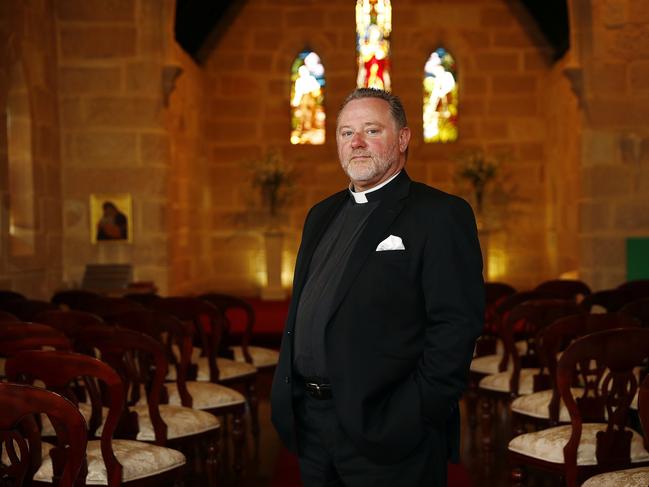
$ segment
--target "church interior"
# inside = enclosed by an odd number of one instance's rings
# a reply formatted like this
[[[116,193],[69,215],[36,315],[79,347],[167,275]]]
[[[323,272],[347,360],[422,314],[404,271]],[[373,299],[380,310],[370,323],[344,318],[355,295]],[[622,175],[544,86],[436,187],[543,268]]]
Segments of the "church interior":
[[[649,485],[649,438],[642,436],[642,423],[649,425],[649,381],[642,381],[649,356],[649,337],[637,330],[649,326],[649,4],[643,0],[227,0],[208,2],[181,0],[4,0],[0,4],[0,169],[0,377],[4,383],[21,361],[4,366],[29,335],[55,341],[46,324],[76,337],[83,326],[46,313],[80,311],[101,321],[120,323],[119,312],[167,312],[174,319],[157,330],[186,341],[180,322],[205,319],[189,342],[203,340],[210,361],[218,352],[200,330],[226,326],[235,347],[227,350],[233,364],[249,367],[234,378],[208,370],[187,384],[208,384],[229,390],[229,407],[202,408],[209,424],[189,440],[206,445],[204,461],[189,461],[185,467],[169,466],[160,481],[177,484],[180,471],[187,485],[299,486],[295,462],[280,445],[270,422],[268,393],[290,298],[294,268],[305,218],[311,206],[350,184],[340,166],[336,146],[336,114],[345,97],[358,86],[388,89],[402,100],[412,132],[406,170],[412,179],[467,199],[475,212],[488,294],[484,336],[479,339],[462,408],[462,464],[449,467],[449,485]],[[555,357],[545,360],[544,329],[572,315],[581,316],[571,340],[607,328],[633,328],[619,346],[640,361],[628,366],[637,372],[632,385],[616,395],[618,412],[594,421],[615,430],[617,420],[640,432],[601,453],[595,439],[586,453],[563,456],[578,411],[557,406],[560,378]],[[563,427],[567,436],[552,443],[550,459],[519,439],[550,427]],[[639,484],[599,479],[594,476],[636,467]],[[542,413],[530,413],[519,399],[546,391]],[[146,445],[175,448],[174,438],[163,441],[153,419]],[[541,361],[549,383],[526,376],[527,359]],[[193,359],[177,349],[170,359],[191,369]],[[88,448],[102,436],[95,424],[88,433]],[[182,390],[166,403],[187,406]],[[106,461],[103,485],[115,484]],[[18,332],[8,319],[31,323]],[[566,334],[552,351],[567,349]],[[608,407],[613,399],[597,391]]]

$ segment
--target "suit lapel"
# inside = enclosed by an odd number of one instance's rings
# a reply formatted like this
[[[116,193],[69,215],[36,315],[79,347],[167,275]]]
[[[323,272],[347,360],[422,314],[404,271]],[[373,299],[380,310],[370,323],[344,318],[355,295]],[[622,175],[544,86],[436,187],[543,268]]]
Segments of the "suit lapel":
[[[405,172],[395,181],[396,187],[382,198],[378,207],[372,212],[362,233],[354,249],[351,254],[337,290],[328,319],[329,321],[338,308],[344,297],[349,290],[355,278],[371,254],[376,251],[376,246],[381,239],[385,237],[385,233],[402,209],[405,203],[405,197],[409,194],[410,180]]]

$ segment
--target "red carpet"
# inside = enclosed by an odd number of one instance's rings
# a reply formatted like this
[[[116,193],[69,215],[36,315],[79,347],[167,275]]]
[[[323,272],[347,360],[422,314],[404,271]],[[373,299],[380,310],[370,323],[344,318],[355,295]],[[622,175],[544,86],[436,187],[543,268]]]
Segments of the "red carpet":
[[[300,478],[297,457],[292,454],[287,450],[282,448],[278,456],[275,473],[270,487],[303,487]],[[472,482],[467,472],[461,464],[449,464],[448,469],[448,487],[472,487]]]

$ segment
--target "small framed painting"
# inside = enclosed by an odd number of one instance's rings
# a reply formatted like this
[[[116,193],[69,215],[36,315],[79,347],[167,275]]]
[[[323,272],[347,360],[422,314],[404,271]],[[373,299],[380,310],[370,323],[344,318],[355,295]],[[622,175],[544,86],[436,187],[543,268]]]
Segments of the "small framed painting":
[[[130,194],[126,193],[109,193],[104,194],[90,194],[90,221],[91,243],[112,242],[132,242],[132,199]]]

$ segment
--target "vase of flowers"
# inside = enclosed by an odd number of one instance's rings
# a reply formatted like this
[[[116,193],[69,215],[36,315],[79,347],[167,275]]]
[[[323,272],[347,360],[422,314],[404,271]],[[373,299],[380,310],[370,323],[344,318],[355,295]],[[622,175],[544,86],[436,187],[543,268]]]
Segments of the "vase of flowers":
[[[282,158],[277,150],[269,150],[261,158],[248,163],[252,178],[252,186],[258,190],[259,201],[265,222],[263,233],[264,239],[266,271],[266,283],[262,290],[262,299],[269,300],[282,300],[287,296],[281,282],[283,241],[284,233],[281,220],[281,211],[291,199],[294,182],[294,172],[292,166]]]
[[[480,150],[476,150],[464,153],[457,157],[458,165],[456,173],[457,178],[469,184],[476,207],[476,213],[481,217],[483,213],[486,190],[490,182],[494,180],[497,176],[500,162],[499,158],[486,155],[484,151]]]

